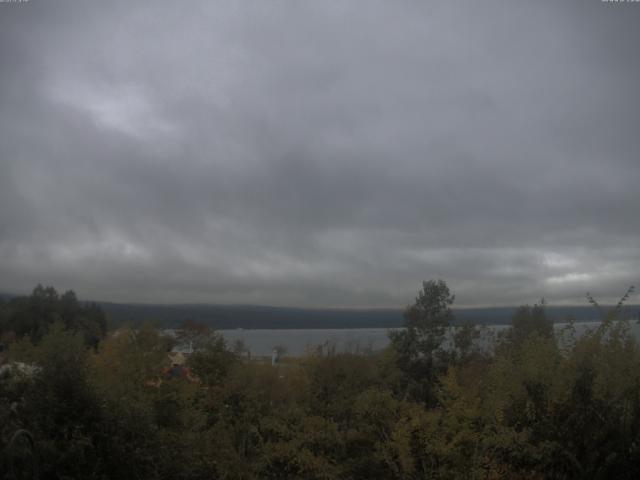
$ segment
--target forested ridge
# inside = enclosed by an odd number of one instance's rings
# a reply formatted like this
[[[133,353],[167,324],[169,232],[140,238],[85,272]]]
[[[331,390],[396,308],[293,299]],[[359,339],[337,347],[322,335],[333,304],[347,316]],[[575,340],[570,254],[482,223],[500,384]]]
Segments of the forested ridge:
[[[334,308],[328,309],[297,308],[243,305],[141,305],[98,302],[111,325],[135,324],[140,325],[151,320],[157,327],[174,328],[187,318],[204,323],[215,329],[225,329],[244,328],[248,329],[363,328],[397,328],[402,326],[404,321],[402,309],[361,309],[357,308],[345,309]],[[518,307],[454,308],[453,325],[461,325],[469,322],[480,325],[505,325],[510,323]],[[598,313],[588,305],[576,306],[549,306],[546,311],[549,319],[555,322],[563,322],[570,318],[578,322],[598,320]],[[636,319],[640,313],[640,305],[625,305],[620,315]]]
[[[179,334],[195,346],[185,363],[170,354],[175,343],[149,324],[107,331],[106,317],[99,305],[80,302],[72,291],[60,294],[51,287],[38,286],[29,297],[0,300],[1,357],[0,362],[0,477],[58,479],[362,479],[637,478],[640,473],[640,351],[622,309],[632,289],[613,308],[602,308],[592,296],[587,299],[601,323],[583,335],[577,336],[571,325],[554,331],[545,301],[515,310],[510,328],[494,339],[490,350],[479,346],[480,330],[472,324],[456,325],[453,348],[444,348],[445,333],[455,321],[453,295],[444,281],[424,281],[415,300],[403,313],[404,329],[390,333],[390,347],[380,352],[349,353],[325,347],[300,358],[285,358],[275,366],[247,356],[242,345],[226,345],[222,337],[198,322],[186,322]]]
[[[158,328],[177,328],[184,320],[193,320],[205,324],[214,329],[287,329],[398,328],[404,324],[403,310],[399,308],[301,308],[253,305],[179,304],[144,304],[95,301],[90,302],[100,307],[110,328],[116,328],[123,325],[139,326],[145,323],[151,323]],[[462,325],[469,322],[479,325],[509,325],[518,307],[501,306],[503,307],[480,307],[452,308],[454,314],[453,325]],[[555,322],[565,322],[569,319],[579,322],[593,321],[599,318],[598,313],[590,305],[551,305],[546,308],[546,317]],[[640,305],[624,305],[620,313],[622,317],[638,319],[640,315]],[[12,298],[19,298],[19,295],[0,294],[0,300],[8,301]]]

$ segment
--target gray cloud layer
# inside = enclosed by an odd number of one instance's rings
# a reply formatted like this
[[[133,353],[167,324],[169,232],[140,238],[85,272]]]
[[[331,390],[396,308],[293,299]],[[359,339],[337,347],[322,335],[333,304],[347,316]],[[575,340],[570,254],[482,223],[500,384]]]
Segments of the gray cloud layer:
[[[638,59],[640,5],[588,2],[437,2],[339,1],[50,2],[0,3],[0,290],[25,291],[39,281],[77,290],[82,297],[128,301],[199,301],[325,306],[398,306],[410,302],[422,279],[446,278],[462,305],[519,304],[544,296],[553,302],[579,302],[586,290],[611,298],[639,279],[640,263],[640,202],[640,63]]]

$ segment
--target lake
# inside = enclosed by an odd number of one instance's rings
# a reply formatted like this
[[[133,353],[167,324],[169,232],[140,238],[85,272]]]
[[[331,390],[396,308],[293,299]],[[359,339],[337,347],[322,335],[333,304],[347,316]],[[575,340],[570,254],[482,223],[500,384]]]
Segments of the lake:
[[[287,355],[299,356],[315,349],[320,345],[335,346],[337,351],[348,351],[355,352],[367,350],[381,350],[389,344],[388,333],[390,329],[384,328],[358,328],[356,329],[240,329],[218,330],[223,336],[231,348],[237,340],[244,342],[253,356],[270,356],[274,347],[278,346],[284,348]],[[490,325],[483,328],[481,343],[488,346],[496,334],[508,327],[504,325]],[[588,329],[596,328],[600,322],[583,322],[574,324],[576,334],[580,335]],[[640,339],[640,324],[632,320],[630,326],[633,334]],[[567,327],[567,323],[556,323],[554,326],[557,332]]]

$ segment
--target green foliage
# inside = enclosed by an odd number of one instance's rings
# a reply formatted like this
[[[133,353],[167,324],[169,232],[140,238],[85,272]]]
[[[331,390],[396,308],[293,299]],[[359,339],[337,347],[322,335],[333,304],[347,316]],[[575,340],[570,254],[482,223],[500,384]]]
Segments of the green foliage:
[[[466,323],[453,329],[453,348],[452,355],[458,363],[465,363],[474,359],[479,361],[484,357],[484,353],[481,349],[478,343],[482,336],[482,329],[470,323]]]
[[[435,388],[437,384],[437,378],[446,370],[448,354],[441,348],[447,328],[453,319],[451,308],[454,298],[445,282],[441,280],[432,280],[423,283],[414,304],[407,307],[404,315],[405,319],[405,329],[390,332],[391,347],[396,351],[398,366],[405,375],[405,390],[408,397],[424,401],[431,406],[435,400]]]
[[[45,477],[55,474],[72,478],[80,478],[88,471],[92,471],[99,460],[97,447],[91,437],[92,433],[99,430],[101,423],[100,409],[97,399],[88,382],[87,375],[87,361],[89,353],[80,334],[66,330],[60,321],[52,325],[39,344],[29,347],[26,341],[10,353],[10,359],[22,362],[24,375],[14,380],[22,383],[22,395],[14,404],[15,425],[28,431],[34,441],[34,460],[41,464],[41,473]]]
[[[168,375],[172,342],[149,325],[113,331],[94,349],[77,319],[74,296],[39,292],[43,332],[12,340],[6,365],[0,367],[0,477],[70,479],[378,479],[528,479],[637,478],[640,471],[640,349],[628,323],[607,314],[599,326],[578,337],[572,327],[555,336],[542,305],[521,308],[514,317],[512,328],[493,350],[478,351],[479,330],[469,325],[453,329],[453,350],[445,348],[445,329],[452,317],[449,308],[453,299],[444,282],[426,282],[415,303],[407,312],[407,333],[392,336],[392,346],[382,352],[340,353],[330,348],[271,367],[269,360],[248,359],[228,349],[222,337],[191,322],[182,336],[196,346],[182,375]],[[1,318],[14,318],[15,310]]]
[[[28,336],[32,341],[37,342],[46,334],[54,323],[61,322],[67,329],[78,332],[82,335],[85,344],[96,347],[99,341],[105,336],[107,328],[105,315],[97,305],[80,303],[72,290],[68,291],[61,295],[52,287],[44,287],[38,284],[29,297],[20,297],[13,299],[1,308],[0,323],[0,332],[4,333],[11,332],[18,337]]]
[[[539,304],[535,304],[532,308],[528,305],[522,306],[516,311],[512,319],[511,327],[506,333],[505,338],[506,342],[515,345],[519,345],[534,333],[545,338],[550,338],[554,336],[553,323],[547,317],[545,308],[546,304],[543,298]]]
[[[197,376],[207,385],[218,385],[225,379],[238,360],[238,354],[228,349],[223,337],[219,334],[210,332],[203,338],[199,339],[197,349],[189,358],[188,365]]]

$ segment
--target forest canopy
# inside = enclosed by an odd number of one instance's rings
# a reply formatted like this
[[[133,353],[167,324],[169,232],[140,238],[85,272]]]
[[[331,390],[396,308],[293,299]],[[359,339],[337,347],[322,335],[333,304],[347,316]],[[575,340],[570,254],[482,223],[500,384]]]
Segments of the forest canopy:
[[[405,329],[391,335],[388,349],[353,353],[328,348],[315,350],[304,357],[287,357],[276,365],[258,358],[248,358],[243,348],[231,348],[220,334],[196,322],[185,323],[181,335],[195,346],[190,356],[175,353],[175,342],[150,325],[108,331],[100,307],[79,302],[72,291],[60,295],[51,287],[38,286],[30,296],[0,303],[0,325],[3,349],[0,370],[0,478],[103,479],[359,479],[636,478],[640,472],[640,352],[628,320],[619,317],[620,309],[603,310],[599,325],[579,336],[571,323],[561,330],[552,328],[545,302],[518,308],[506,333],[492,337],[490,349],[478,339],[487,333],[470,324],[452,327],[454,295],[443,280],[424,281],[415,301],[404,310]]]

